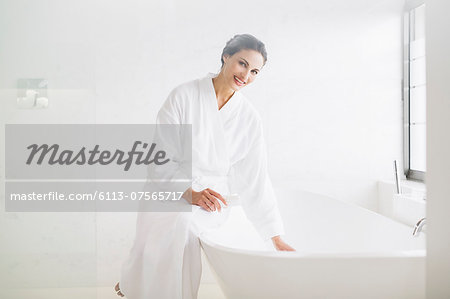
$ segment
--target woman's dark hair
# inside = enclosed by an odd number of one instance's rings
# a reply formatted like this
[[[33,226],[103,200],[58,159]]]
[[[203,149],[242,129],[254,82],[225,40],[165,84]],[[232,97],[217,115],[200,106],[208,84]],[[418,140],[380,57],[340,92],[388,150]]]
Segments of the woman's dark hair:
[[[259,40],[252,35],[248,34],[237,34],[227,42],[223,50],[221,57],[222,67],[224,63],[223,56],[227,55],[231,56],[240,51],[244,49],[254,50],[258,52],[262,55],[264,60],[264,65],[267,60],[267,54],[264,43]]]

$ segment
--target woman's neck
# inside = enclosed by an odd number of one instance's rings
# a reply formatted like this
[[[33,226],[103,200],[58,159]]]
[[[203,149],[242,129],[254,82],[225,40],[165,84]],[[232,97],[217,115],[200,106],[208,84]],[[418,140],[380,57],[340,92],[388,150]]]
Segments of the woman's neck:
[[[218,104],[219,110],[224,105],[225,105],[228,100],[232,97],[235,91],[227,86],[223,77],[222,73],[218,73],[220,74],[216,77],[212,79],[214,88],[215,90],[216,97]]]

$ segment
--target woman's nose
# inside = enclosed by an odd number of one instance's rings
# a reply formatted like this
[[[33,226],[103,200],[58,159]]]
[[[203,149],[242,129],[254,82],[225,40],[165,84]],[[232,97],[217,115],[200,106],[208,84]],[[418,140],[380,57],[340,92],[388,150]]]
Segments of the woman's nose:
[[[243,78],[245,82],[247,82],[249,78],[250,72],[249,70],[245,71],[244,71],[242,75],[242,79]]]

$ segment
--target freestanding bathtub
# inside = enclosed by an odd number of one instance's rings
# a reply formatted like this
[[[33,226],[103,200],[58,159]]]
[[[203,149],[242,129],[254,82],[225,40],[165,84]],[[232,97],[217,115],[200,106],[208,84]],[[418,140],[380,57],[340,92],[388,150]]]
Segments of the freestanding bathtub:
[[[297,252],[275,252],[270,242],[263,242],[246,218],[240,206],[233,207],[229,219],[220,229],[200,235],[201,244],[218,282],[227,298],[249,299],[254,298],[355,298],[359,299],[378,298],[382,299],[425,298],[425,236],[422,232],[418,237],[412,237],[412,228],[360,207],[315,194],[297,191],[284,195],[284,200],[279,200],[279,207],[285,224],[286,234],[284,238]]]

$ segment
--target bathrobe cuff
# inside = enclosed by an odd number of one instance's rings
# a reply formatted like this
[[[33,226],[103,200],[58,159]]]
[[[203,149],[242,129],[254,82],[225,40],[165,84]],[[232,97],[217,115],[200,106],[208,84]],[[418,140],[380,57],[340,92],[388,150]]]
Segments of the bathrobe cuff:
[[[280,220],[276,220],[274,221],[268,222],[260,226],[257,226],[257,230],[261,237],[264,241],[270,240],[273,236],[285,235],[283,223],[280,218]]]

